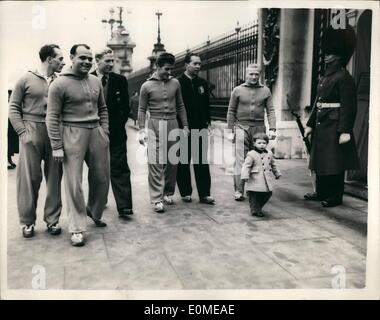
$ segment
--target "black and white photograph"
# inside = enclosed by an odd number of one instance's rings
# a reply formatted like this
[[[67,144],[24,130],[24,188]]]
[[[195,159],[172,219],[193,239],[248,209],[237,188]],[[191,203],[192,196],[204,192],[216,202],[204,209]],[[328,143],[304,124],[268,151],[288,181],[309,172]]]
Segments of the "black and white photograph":
[[[375,1],[176,1],[2,1],[0,5],[0,37],[2,146],[1,195],[1,299],[41,299],[49,297],[81,299],[302,299],[314,297],[325,299],[379,298],[379,123],[379,3]]]

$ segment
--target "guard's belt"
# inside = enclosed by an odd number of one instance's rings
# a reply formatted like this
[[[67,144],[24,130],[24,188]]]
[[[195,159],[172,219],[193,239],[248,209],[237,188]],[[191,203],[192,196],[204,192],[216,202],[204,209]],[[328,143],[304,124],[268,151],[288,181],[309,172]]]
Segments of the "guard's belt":
[[[321,109],[324,108],[339,108],[341,107],[340,103],[325,103],[317,102],[317,108]]]

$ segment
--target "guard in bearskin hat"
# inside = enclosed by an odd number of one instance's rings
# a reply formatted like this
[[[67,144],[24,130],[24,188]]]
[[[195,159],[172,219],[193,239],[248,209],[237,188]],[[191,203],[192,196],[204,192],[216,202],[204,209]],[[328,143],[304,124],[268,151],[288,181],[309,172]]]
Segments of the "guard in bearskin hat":
[[[353,134],[353,130],[357,109],[356,87],[353,78],[345,68],[354,51],[356,42],[355,31],[347,24],[345,29],[335,29],[330,26],[327,31],[324,41],[325,59],[325,72],[318,84],[316,100],[305,130],[305,136],[312,136],[312,144],[309,167],[316,175],[316,193],[309,193],[304,196],[306,200],[321,201],[322,207],[333,207],[341,204],[344,190],[344,180],[345,170],[352,170],[360,167]]]

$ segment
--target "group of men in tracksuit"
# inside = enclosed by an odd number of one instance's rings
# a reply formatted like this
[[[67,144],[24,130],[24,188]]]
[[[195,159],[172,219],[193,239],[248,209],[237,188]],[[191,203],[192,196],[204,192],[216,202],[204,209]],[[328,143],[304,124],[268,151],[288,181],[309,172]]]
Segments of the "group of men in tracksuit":
[[[44,173],[47,186],[47,193],[44,211],[44,219],[49,233],[55,235],[60,234],[59,218],[62,210],[61,193],[61,179],[63,173],[66,198],[66,209],[68,214],[72,245],[81,246],[85,244],[84,237],[88,215],[99,228],[107,225],[101,219],[107,201],[110,179],[119,214],[122,218],[132,214],[132,194],[129,169],[126,156],[126,139],[125,126],[129,112],[128,86],[126,78],[112,72],[114,60],[112,50],[107,48],[95,55],[97,67],[93,74],[88,74],[93,64],[93,57],[90,47],[85,44],[77,44],[70,49],[71,68],[58,77],[54,74],[61,71],[64,65],[62,53],[58,45],[44,45],[40,51],[41,66],[39,70],[27,72],[17,83],[10,98],[9,118],[21,141],[19,164],[17,172],[17,204],[24,237],[28,238],[34,236],[37,202],[40,184],[42,180],[41,161],[44,161]],[[85,204],[82,186],[83,162],[88,165],[88,179],[89,185],[88,200]]]
[[[93,74],[89,74],[93,61],[91,49],[85,44],[73,45],[70,51],[71,69],[57,77],[64,64],[62,53],[57,45],[46,45],[40,49],[41,66],[39,70],[30,71],[20,79],[13,91],[10,101],[10,120],[21,141],[21,146],[17,178],[17,203],[24,237],[33,237],[39,187],[42,180],[41,161],[43,161],[47,192],[44,211],[44,219],[51,234],[59,234],[61,229],[58,223],[62,208],[60,184],[63,173],[71,241],[74,246],[83,246],[87,215],[100,227],[107,226],[101,219],[107,200],[110,179],[120,217],[125,217],[133,214],[130,175],[127,158],[125,125],[129,115],[128,87],[126,78],[112,72],[114,54],[108,48],[95,55],[97,67]],[[177,184],[183,201],[192,202],[192,189],[189,163],[193,160],[195,178],[200,202],[213,205],[216,200],[210,195],[211,179],[207,156],[208,130],[210,123],[209,84],[198,75],[201,68],[201,59],[197,54],[189,53],[185,58],[185,72],[177,79],[171,76],[176,57],[169,53],[163,53],[157,58],[155,73],[141,86],[138,113],[138,141],[148,149],[148,178],[150,199],[155,212],[165,212],[165,205],[173,205],[173,195]],[[358,159],[353,134],[353,129],[356,113],[355,84],[345,67],[354,50],[355,35],[349,27],[345,30],[328,30],[325,45],[325,73],[318,85],[317,99],[306,127],[305,136],[312,134],[311,160],[309,166],[317,175],[317,188],[315,193],[305,194],[305,199],[320,201],[323,207],[333,207],[342,203],[345,170],[358,168]],[[270,90],[258,81],[261,71],[260,66],[250,65],[247,71],[246,82],[236,87],[232,92],[228,110],[227,123],[232,132],[232,139],[244,148],[236,149],[236,163],[241,167],[252,144],[252,137],[257,133],[265,133],[264,114],[268,117],[270,139],[276,136],[276,123]],[[234,174],[235,200],[243,201],[244,185],[239,170]],[[84,161],[88,167],[89,192],[87,205],[84,199],[82,187],[82,174]],[[179,140],[182,146],[178,155],[179,163],[171,161],[169,152]],[[235,135],[238,129],[243,135]]]
[[[66,199],[66,208],[68,215],[68,225],[72,245],[81,246],[85,244],[86,216],[90,217],[98,227],[105,227],[106,223],[101,219],[107,200],[110,179],[120,218],[133,214],[130,172],[127,159],[125,124],[128,118],[129,110],[128,85],[125,77],[112,72],[114,58],[112,50],[106,49],[95,55],[97,68],[91,75],[89,72],[93,63],[91,48],[84,44],[77,44],[70,49],[70,57],[72,66],[58,77],[54,74],[61,71],[64,65],[62,53],[58,45],[46,45],[40,49],[41,71],[30,71],[18,81],[10,99],[10,120],[20,138],[21,147],[17,178],[17,203],[24,237],[28,238],[34,235],[38,194],[42,179],[41,162],[44,161],[44,172],[47,185],[47,195],[45,203],[44,216],[48,232],[53,235],[61,234],[59,222],[62,207],[60,186],[63,174]],[[188,129],[187,112],[182,101],[181,87],[177,79],[169,79],[164,54],[157,62],[158,72],[153,75],[141,89],[139,108],[139,124],[142,129],[145,124],[144,103],[145,91],[150,92],[156,88],[158,114],[152,106],[152,100],[148,100],[150,115],[148,123],[150,128],[157,129],[163,119],[169,130],[178,127],[177,116],[182,126]],[[149,188],[152,199],[164,199],[164,188],[166,204],[173,204],[172,196],[177,179],[185,201],[190,202],[192,193],[189,163],[185,161],[179,165],[184,174],[177,174],[177,165],[154,163],[149,164]],[[201,68],[199,57],[194,56],[186,63],[193,66],[190,72],[186,73],[191,88],[200,94],[187,97],[188,103],[202,108],[208,108],[208,84],[202,79],[194,79]],[[214,200],[210,195],[211,182],[208,163],[194,164],[200,201],[209,204],[214,204]],[[191,127],[207,127],[210,123],[209,109],[204,114],[191,122]],[[85,202],[82,185],[83,162],[88,165],[88,202]],[[160,109],[163,103],[167,112],[162,120]],[[167,83],[160,78],[166,71]],[[154,207],[157,212],[165,211],[161,202],[162,208]],[[159,90],[163,84],[165,94]]]

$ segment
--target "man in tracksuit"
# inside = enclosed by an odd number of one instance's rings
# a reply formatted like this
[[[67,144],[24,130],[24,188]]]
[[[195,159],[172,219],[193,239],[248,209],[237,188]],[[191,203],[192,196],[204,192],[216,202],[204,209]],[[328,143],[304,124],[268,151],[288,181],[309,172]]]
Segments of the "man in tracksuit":
[[[227,115],[227,119],[228,129],[232,130],[235,137],[235,150],[236,162],[234,176],[235,200],[239,201],[243,200],[244,188],[245,182],[241,180],[241,171],[246,155],[253,147],[253,136],[260,132],[265,133],[266,129],[264,119],[265,112],[267,114],[269,129],[268,135],[270,140],[275,137],[276,123],[275,111],[271,97],[271,93],[269,88],[259,82],[261,72],[261,68],[255,64],[250,64],[246,70],[246,81],[242,84],[234,88],[230,98]]]
[[[57,45],[51,44],[42,47],[39,53],[41,64],[39,70],[27,72],[17,83],[10,98],[9,107],[9,118],[13,127],[19,136],[21,144],[19,162],[17,173],[17,207],[24,237],[28,238],[33,236],[36,217],[36,212],[39,189],[42,179],[41,161],[44,161],[44,173],[47,189],[44,211],[44,219],[50,234],[57,235],[61,233],[61,229],[58,223],[62,208],[61,197],[61,185],[62,169],[61,164],[54,161],[45,122],[48,87],[56,77],[55,72],[60,72],[65,64],[63,58],[61,50]]]
[[[63,161],[63,169],[67,208],[69,220],[69,231],[72,235],[71,242],[75,247],[84,245],[84,233],[86,229],[86,219],[87,215],[91,217],[97,226],[102,227],[107,225],[101,219],[108,195],[110,173],[108,116],[107,107],[104,100],[102,83],[96,76],[89,74],[93,59],[91,49],[85,44],[73,45],[70,51],[70,58],[72,62],[72,66],[69,71],[56,80],[50,88],[48,98],[47,127],[53,151],[53,157],[58,161]],[[87,206],[84,199],[82,187],[82,174],[84,160],[89,168],[88,174],[89,192]]]
[[[162,53],[156,60],[157,71],[141,86],[138,115],[139,133],[139,142],[144,145],[147,138],[148,150],[149,189],[151,202],[154,206],[154,211],[159,213],[164,212],[164,203],[171,206],[173,203],[172,195],[174,194],[176,181],[177,165],[168,157],[168,153],[176,142],[171,136],[176,136],[177,131],[179,134],[177,118],[180,118],[186,136],[189,132],[186,112],[182,98],[180,85],[177,79],[171,77],[171,72],[174,66],[175,58],[172,54],[166,53]],[[150,111],[150,118],[148,122],[148,135],[146,138],[145,129],[146,112]]]

